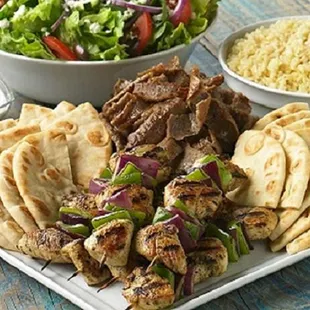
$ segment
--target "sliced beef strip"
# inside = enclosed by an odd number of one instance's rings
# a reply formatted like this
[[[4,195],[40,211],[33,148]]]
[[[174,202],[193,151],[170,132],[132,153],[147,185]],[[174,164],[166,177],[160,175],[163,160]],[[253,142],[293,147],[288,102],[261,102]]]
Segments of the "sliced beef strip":
[[[131,133],[128,137],[128,142],[125,149],[130,149],[136,146],[144,144],[156,144],[163,140],[166,136],[167,124],[168,117],[172,114],[181,114],[187,111],[186,103],[180,98],[176,98],[154,105],[152,109],[152,112],[149,116],[140,126],[136,131]]]
[[[167,77],[169,82],[172,83],[173,83],[178,87],[189,87],[190,81],[190,79],[187,73],[182,69],[174,72],[166,72],[165,76]]]
[[[213,98],[210,103],[209,111],[207,119],[207,125],[210,130],[219,142],[224,152],[228,153],[232,153],[234,149],[235,144],[239,136],[239,130],[237,125],[235,121],[224,104],[219,101]]]
[[[176,94],[177,90],[175,85],[172,83],[166,82],[160,83],[162,84],[157,84],[149,82],[145,82],[147,83],[136,83],[134,87],[133,94],[134,94],[141,99],[148,102],[161,102],[168,99],[171,99],[177,96]]]
[[[187,137],[197,135],[200,131],[207,119],[208,112],[210,100],[210,98],[200,102],[196,105],[196,109],[195,113],[184,114],[180,115],[170,115],[167,124],[167,137],[172,138],[178,141],[182,140]]]
[[[130,81],[123,79],[119,79],[114,86],[114,89],[113,96],[115,96],[122,91],[129,85],[133,82],[131,81]]]

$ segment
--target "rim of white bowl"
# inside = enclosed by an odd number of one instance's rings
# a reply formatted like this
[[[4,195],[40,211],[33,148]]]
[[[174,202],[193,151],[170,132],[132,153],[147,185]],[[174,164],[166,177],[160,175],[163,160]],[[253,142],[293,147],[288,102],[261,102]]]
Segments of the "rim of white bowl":
[[[51,60],[32,58],[27,56],[15,54],[0,50],[0,55],[1,55],[13,58],[13,59],[24,60],[31,62],[49,65],[72,66],[78,65],[79,66],[97,66],[100,64],[114,65],[118,65],[122,64],[124,65],[139,62],[145,61],[162,56],[173,53],[182,49],[186,47],[190,46],[200,40],[206,33],[213,23],[213,21],[204,32],[200,34],[191,40],[189,44],[181,44],[167,50],[162,51],[155,53],[126,59],[120,60],[107,60],[85,61],[71,61]]]
[[[304,98],[310,98],[310,93],[298,92],[281,90],[276,88],[268,87],[258,83],[250,80],[239,75],[230,69],[226,63],[227,59],[227,55],[224,55],[224,49],[227,44],[231,43],[244,36],[246,32],[250,31],[251,32],[260,27],[269,25],[277,21],[282,20],[299,19],[303,19],[310,20],[310,15],[303,15],[299,16],[288,16],[276,18],[269,19],[262,21],[250,24],[243,27],[232,33],[227,37],[224,40],[220,45],[218,54],[218,58],[223,70],[231,76],[240,81],[248,85],[265,91],[270,93],[274,93],[282,95],[289,96]]]

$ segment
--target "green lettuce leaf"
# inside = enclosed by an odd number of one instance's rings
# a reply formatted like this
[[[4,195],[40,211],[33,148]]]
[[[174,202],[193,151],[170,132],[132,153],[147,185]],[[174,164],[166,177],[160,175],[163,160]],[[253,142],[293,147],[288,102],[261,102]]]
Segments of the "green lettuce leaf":
[[[10,19],[18,9],[21,5],[25,5],[28,7],[33,7],[37,5],[38,4],[37,0],[9,0],[0,10],[0,20],[5,18]]]
[[[42,28],[46,27],[50,27],[58,18],[61,14],[63,10],[62,5],[62,0],[39,0],[39,4],[33,8],[27,8],[25,13],[17,17],[13,16],[11,20],[12,25],[12,29],[17,31],[24,32],[31,32],[33,33],[40,32]]]
[[[18,54],[34,58],[51,59],[55,59],[54,55],[49,51],[47,50],[42,42],[35,34],[27,32],[23,33],[23,34],[16,31],[11,31],[11,32],[7,29],[0,29],[0,49],[11,53]]]

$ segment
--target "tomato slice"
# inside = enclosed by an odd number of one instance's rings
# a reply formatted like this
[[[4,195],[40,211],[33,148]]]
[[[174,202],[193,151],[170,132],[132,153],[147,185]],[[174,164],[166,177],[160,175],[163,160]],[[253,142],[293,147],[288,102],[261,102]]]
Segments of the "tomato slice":
[[[174,9],[174,12],[172,16],[171,17],[171,21],[176,28],[180,23],[186,24],[185,25],[189,23],[190,19],[191,19],[192,13],[191,1],[189,0],[178,0],[178,2]]]
[[[69,60],[73,61],[74,60],[78,60],[78,57],[73,53],[69,47],[60,40],[57,38],[53,36],[44,36],[42,39],[43,41],[55,55],[57,57],[64,60]]]
[[[153,29],[152,18],[149,12],[143,12],[141,16],[137,19],[134,25],[134,28],[136,32],[137,30],[138,39],[138,43],[135,49],[136,54],[140,55],[146,47],[152,36]]]

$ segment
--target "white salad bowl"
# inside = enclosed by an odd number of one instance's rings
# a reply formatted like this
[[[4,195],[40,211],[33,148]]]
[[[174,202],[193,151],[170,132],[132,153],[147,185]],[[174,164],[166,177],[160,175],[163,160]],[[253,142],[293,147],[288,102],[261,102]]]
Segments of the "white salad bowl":
[[[249,25],[233,33],[224,40],[220,46],[218,58],[223,70],[225,80],[228,86],[235,91],[241,92],[253,102],[260,104],[273,109],[278,108],[290,102],[305,102],[310,103],[310,94],[298,92],[285,91],[265,86],[249,80],[237,74],[230,69],[227,64],[227,58],[232,46],[236,40],[243,37],[246,33],[251,32],[262,26],[268,26],[279,20],[290,19],[310,19],[310,16],[288,16],[286,17],[270,19]]]
[[[9,87],[15,91],[29,98],[45,103],[56,104],[63,100],[78,104],[86,101],[91,102],[94,106],[101,107],[104,102],[110,98],[115,82],[120,78],[131,79],[135,78],[136,74],[161,62],[166,63],[174,56],[178,56],[182,65],[186,63],[197,44],[204,34],[200,34],[187,45],[180,45],[165,51],[129,59],[117,61],[60,61],[36,59],[0,51],[0,75]]]

